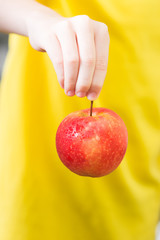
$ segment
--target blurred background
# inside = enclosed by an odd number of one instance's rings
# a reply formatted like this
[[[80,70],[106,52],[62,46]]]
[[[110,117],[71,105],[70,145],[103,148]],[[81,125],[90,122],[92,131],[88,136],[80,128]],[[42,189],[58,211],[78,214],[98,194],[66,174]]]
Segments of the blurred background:
[[[1,81],[2,70],[5,58],[7,53],[8,47],[8,36],[9,35],[0,33],[0,79]]]
[[[8,36],[9,35],[0,33],[0,80],[1,82],[2,71],[6,55],[7,55],[8,47]],[[156,233],[156,240],[160,240],[160,222],[157,226]]]

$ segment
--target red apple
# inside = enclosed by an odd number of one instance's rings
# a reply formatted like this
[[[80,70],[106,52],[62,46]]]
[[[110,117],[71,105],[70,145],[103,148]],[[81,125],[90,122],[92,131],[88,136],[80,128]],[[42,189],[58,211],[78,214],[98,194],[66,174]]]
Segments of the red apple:
[[[58,128],[56,136],[56,146],[59,157],[65,166],[78,175],[94,177],[98,177],[106,175],[110,173],[118,167],[124,156],[127,148],[128,136],[126,127],[123,121],[116,113],[111,110],[104,108],[94,108],[93,111],[92,116],[90,116],[90,109],[81,110],[70,114],[63,120]]]

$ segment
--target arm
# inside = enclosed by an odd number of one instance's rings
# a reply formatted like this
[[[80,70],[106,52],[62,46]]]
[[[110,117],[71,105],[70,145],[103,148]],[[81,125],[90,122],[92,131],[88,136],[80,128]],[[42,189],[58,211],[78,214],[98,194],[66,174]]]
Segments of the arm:
[[[54,11],[40,4],[34,0],[0,0],[0,30],[1,32],[10,33],[14,33],[26,36],[28,36],[27,21],[31,18],[33,14],[39,13],[43,13],[54,18],[62,17]]]
[[[70,18],[65,18],[49,8],[44,6],[33,0],[0,0],[0,32],[15,33],[29,37],[30,42],[33,48],[39,51],[46,51],[48,54],[54,66],[61,87],[65,89],[65,93],[69,96],[73,96],[75,94],[80,97],[87,96],[89,100],[95,100],[99,95],[103,85],[107,69],[108,60],[109,38],[107,27],[105,24],[95,21],[86,16],[77,16]]]

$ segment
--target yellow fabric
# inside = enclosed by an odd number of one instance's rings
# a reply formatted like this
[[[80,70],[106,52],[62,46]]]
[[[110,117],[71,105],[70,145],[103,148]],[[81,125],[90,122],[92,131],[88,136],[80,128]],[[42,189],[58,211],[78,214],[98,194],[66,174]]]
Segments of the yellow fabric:
[[[96,20],[106,23],[109,27],[110,39],[110,48],[108,72],[104,86],[99,98],[95,101],[94,106],[110,108],[119,114],[124,120],[128,128],[129,140],[128,148],[125,158],[117,170],[105,177],[95,179],[78,176],[71,172],[60,162],[55,149],[55,136],[57,128],[64,117],[71,112],[84,108],[88,108],[90,104],[86,99],[80,99],[76,96],[71,98],[67,97],[59,85],[51,62],[46,53],[39,53],[32,49],[27,38],[14,35],[10,36],[9,51],[4,69],[0,91],[0,240],[7,240],[116,240],[155,240],[155,228],[159,218],[160,198],[160,70],[159,66],[160,60],[160,0],[151,0],[120,0],[83,0],[79,1],[71,0],[59,0],[57,1],[41,1],[65,16],[71,16],[85,14]]]

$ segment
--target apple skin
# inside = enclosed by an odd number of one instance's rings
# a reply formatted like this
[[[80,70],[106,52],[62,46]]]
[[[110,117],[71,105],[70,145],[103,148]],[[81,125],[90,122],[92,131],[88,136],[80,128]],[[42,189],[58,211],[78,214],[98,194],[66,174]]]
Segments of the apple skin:
[[[127,148],[128,138],[127,129],[122,119],[116,113],[111,110],[104,108],[93,108],[92,116],[90,116],[90,109],[86,109],[71,113],[62,121],[57,130],[56,137],[56,146],[59,157],[65,166],[75,173],[82,176],[99,177],[104,176],[110,173],[118,167],[124,156]]]

